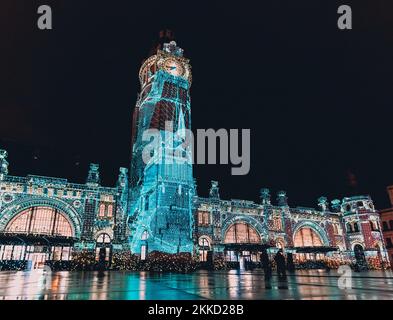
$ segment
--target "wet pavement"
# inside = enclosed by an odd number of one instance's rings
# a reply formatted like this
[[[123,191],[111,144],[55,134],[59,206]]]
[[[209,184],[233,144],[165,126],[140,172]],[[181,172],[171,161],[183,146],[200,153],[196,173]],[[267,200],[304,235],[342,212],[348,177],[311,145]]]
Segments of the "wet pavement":
[[[101,273],[95,272],[59,272],[47,273],[42,270],[26,271],[0,271],[0,299],[21,299],[100,300],[112,299],[117,300],[151,300],[228,299],[321,299],[338,300],[349,299],[353,300],[368,299],[374,300],[393,299],[393,273],[389,271],[374,271],[352,274],[352,289],[339,289],[338,282],[340,275],[335,271],[327,272],[323,270],[299,271],[293,274],[289,274],[286,281],[280,281],[274,275],[270,284],[265,283],[263,272],[259,270],[240,272],[236,270],[226,271],[200,271],[190,274],[181,274],[138,272],[117,272],[113,271]]]

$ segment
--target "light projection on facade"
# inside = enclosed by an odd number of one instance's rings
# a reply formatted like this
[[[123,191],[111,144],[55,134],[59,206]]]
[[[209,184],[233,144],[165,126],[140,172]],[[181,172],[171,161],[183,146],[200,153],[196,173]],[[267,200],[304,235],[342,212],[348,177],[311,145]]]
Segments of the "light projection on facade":
[[[188,60],[183,57],[183,50],[178,47],[175,42],[170,42],[154,55],[146,60],[140,70],[141,93],[137,102],[134,113],[133,122],[135,129],[133,133],[133,147],[131,169],[130,217],[129,221],[132,232],[131,243],[131,250],[136,253],[158,251],[170,253],[193,252],[193,244],[192,233],[193,223],[192,202],[195,192],[190,149],[182,146],[182,138],[175,134],[183,129],[191,129],[191,116],[189,90],[191,83],[191,69]],[[142,155],[144,148],[147,144],[143,136],[148,129],[156,129],[161,136],[163,143],[149,162],[145,163]],[[184,148],[179,152],[174,152],[176,148]],[[173,127],[168,131],[168,123]],[[148,238],[142,235],[148,233]]]
[[[109,265],[114,254],[131,253],[143,262],[154,251],[172,254],[186,253],[202,263],[211,264],[216,259],[229,262],[229,267],[238,267],[240,263],[246,261],[258,264],[262,253],[274,254],[280,248],[296,262],[324,259],[350,263],[357,263],[367,268],[378,268],[390,265],[382,235],[379,215],[369,196],[346,197],[341,200],[335,199],[330,202],[324,196],[317,200],[318,209],[301,207],[289,207],[286,191],[278,191],[274,202],[268,188],[260,189],[260,202],[237,199],[221,199],[218,181],[212,181],[208,197],[197,196],[193,173],[191,148],[184,142],[183,129],[191,129],[190,89],[192,81],[190,62],[174,41],[164,45],[143,62],[139,72],[141,87],[133,114],[131,143],[132,147],[130,169],[120,168],[116,185],[112,187],[101,186],[100,167],[96,164],[90,164],[85,184],[70,183],[67,179],[30,175],[23,177],[9,175],[8,153],[0,149],[0,263],[5,265],[8,261],[26,263],[33,267],[42,267],[46,262],[55,260],[68,261],[82,252],[88,252],[98,259],[102,258]],[[162,142],[148,160],[144,161],[144,150],[148,143],[145,132],[153,129],[157,131]]]

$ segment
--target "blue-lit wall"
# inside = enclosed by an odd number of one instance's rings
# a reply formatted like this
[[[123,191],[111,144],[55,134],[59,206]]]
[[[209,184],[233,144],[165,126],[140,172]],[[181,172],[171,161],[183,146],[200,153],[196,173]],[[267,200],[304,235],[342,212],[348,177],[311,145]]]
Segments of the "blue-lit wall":
[[[130,245],[132,252],[140,254],[143,247],[146,252],[158,251],[170,253],[193,252],[193,215],[192,202],[195,192],[191,157],[191,148],[183,146],[184,136],[178,134],[182,130],[191,128],[190,103],[189,93],[190,79],[187,75],[175,75],[165,70],[165,61],[178,61],[179,67],[186,69],[189,62],[183,58],[181,49],[174,47],[172,51],[160,51],[143,65],[140,72],[141,90],[134,113],[135,134],[133,147],[131,167],[131,183],[129,207]],[[153,159],[147,163],[141,159],[144,147],[149,143],[143,140],[143,133],[149,129],[154,129],[158,131],[162,142],[155,151]],[[172,125],[172,130],[168,130],[165,124],[169,120]]]

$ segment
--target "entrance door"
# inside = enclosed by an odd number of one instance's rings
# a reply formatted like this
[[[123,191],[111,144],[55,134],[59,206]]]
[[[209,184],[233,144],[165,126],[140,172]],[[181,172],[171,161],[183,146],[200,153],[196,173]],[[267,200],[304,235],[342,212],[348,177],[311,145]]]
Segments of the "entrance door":
[[[99,247],[99,259],[98,259],[100,264],[105,264],[105,263],[107,259],[107,254],[106,249],[105,247],[101,247],[100,249]]]
[[[241,255],[240,254],[239,261],[239,268],[241,271],[245,270],[245,257]]]
[[[246,251],[242,251],[244,252],[239,253],[239,266],[240,270],[248,270],[250,266],[251,260],[250,252]]]
[[[27,246],[26,251],[26,259],[28,263],[27,269],[31,270],[36,269],[43,269],[45,265],[46,260],[50,259],[49,258],[49,253],[50,251],[48,247],[39,245],[37,246]]]
[[[33,253],[30,255],[30,259],[32,262],[31,268],[34,269],[43,269],[45,265],[45,261],[47,260],[47,254],[45,253]]]
[[[357,244],[356,246],[355,244],[354,251],[355,255],[356,263],[360,270],[367,269],[367,265],[363,248],[361,245]]]

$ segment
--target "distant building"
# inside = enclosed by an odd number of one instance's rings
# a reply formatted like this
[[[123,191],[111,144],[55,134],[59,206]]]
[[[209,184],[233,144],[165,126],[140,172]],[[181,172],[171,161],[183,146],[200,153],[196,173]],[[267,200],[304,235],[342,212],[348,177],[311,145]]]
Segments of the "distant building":
[[[393,186],[388,186],[387,189],[389,197],[391,204],[391,208],[380,210],[380,217],[382,224],[383,235],[387,251],[391,261],[392,259],[393,261]]]
[[[360,267],[388,267],[389,259],[382,236],[379,216],[369,196],[357,196],[329,202],[324,196],[318,199],[319,209],[299,207],[289,208],[285,191],[278,191],[275,204],[271,202],[269,189],[260,189],[260,203],[246,200],[225,200],[220,198],[218,182],[212,181],[209,198],[197,197],[190,149],[184,145],[183,129],[191,129],[190,87],[192,82],[190,61],[183,56],[183,50],[172,41],[159,47],[154,55],[145,60],[139,72],[141,89],[134,112],[132,130],[132,157],[129,174],[127,168],[120,168],[116,186],[108,188],[101,185],[99,165],[91,164],[84,184],[73,184],[64,179],[30,175],[23,177],[9,176],[6,150],[0,150],[0,265],[15,265],[19,260],[33,268],[41,267],[49,261],[69,261],[74,253],[84,250],[95,252],[97,259],[103,258],[109,262],[114,251],[130,251],[144,260],[151,251],[158,251],[168,253],[187,253],[196,257],[203,263],[212,263],[217,256],[235,268],[259,262],[261,254],[265,252],[273,254],[280,248],[297,264],[314,264],[323,259],[356,264]],[[159,152],[146,162],[142,160],[145,145],[144,132],[149,129],[155,129],[165,143],[160,145]],[[166,121],[172,121],[174,130],[167,130]]]

